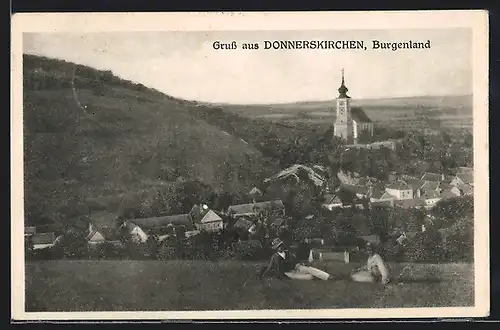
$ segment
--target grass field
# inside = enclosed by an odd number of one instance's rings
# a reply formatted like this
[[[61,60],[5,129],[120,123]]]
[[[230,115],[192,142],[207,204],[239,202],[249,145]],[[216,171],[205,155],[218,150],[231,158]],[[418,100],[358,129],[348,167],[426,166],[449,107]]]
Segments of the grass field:
[[[26,312],[53,311],[124,311],[213,310],[348,308],[419,307],[441,307],[472,306],[474,302],[473,264],[444,264],[440,265],[420,264],[391,264],[391,271],[396,277],[392,284],[386,286],[349,282],[348,276],[352,268],[360,265],[329,262],[324,262],[316,266],[336,276],[333,281],[281,281],[272,279],[260,280],[254,277],[258,263],[230,261],[217,262],[193,261],[72,261],[61,260],[57,261],[27,262],[26,267]]]

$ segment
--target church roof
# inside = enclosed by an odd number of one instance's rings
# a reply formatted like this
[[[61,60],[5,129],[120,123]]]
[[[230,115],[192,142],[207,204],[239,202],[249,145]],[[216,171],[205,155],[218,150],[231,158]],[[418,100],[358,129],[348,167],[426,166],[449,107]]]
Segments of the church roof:
[[[351,98],[347,95],[348,89],[345,85],[344,75],[344,71],[342,68],[342,78],[341,85],[338,90],[339,94],[339,98]]]
[[[357,122],[370,123],[372,122],[370,118],[367,115],[362,108],[358,107],[352,107],[351,110],[351,116],[353,120]]]

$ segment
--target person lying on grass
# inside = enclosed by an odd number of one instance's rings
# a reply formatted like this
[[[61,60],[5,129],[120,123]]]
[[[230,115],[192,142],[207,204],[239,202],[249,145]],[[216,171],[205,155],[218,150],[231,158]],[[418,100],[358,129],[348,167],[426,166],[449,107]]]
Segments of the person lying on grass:
[[[260,268],[258,273],[260,278],[272,277],[283,279],[312,280],[316,278],[323,280],[327,280],[330,279],[330,274],[313,267],[307,266],[304,263],[298,262],[297,258],[289,251],[285,248],[283,240],[278,239],[274,239],[272,243],[272,248],[276,251],[272,256],[267,266]]]
[[[376,251],[375,247],[371,243],[367,243],[367,251],[369,256],[367,262],[365,266],[359,269],[354,270],[351,275],[351,279],[356,282],[369,282],[374,283],[379,281],[384,285],[389,283],[390,277],[389,269],[381,256]]]

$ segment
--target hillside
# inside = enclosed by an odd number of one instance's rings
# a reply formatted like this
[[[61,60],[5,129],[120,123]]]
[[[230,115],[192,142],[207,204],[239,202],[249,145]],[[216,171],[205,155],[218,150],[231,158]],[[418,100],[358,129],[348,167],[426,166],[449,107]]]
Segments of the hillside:
[[[196,116],[197,109],[191,103],[175,99],[159,92],[114,76],[108,71],[98,71],[91,68],[66,62],[25,54],[23,63],[24,75],[24,111],[25,193],[26,223],[34,224],[64,223],[99,210],[117,213],[125,206],[135,203],[147,204],[158,191],[180,177],[190,180],[197,180],[209,186],[215,191],[236,193],[245,191],[278,169],[265,160],[259,150],[230,134]]]

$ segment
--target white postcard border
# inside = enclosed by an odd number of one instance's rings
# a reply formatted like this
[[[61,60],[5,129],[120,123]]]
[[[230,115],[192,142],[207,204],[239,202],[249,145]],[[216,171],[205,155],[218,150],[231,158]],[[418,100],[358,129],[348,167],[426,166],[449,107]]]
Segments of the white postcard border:
[[[11,65],[11,174],[11,261],[11,285],[12,319],[17,320],[116,320],[215,319],[298,319],[319,318],[323,319],[400,318],[420,318],[469,317],[487,316],[489,312],[489,188],[488,93],[488,15],[486,11],[478,10],[467,11],[457,10],[453,11],[349,12],[308,12],[266,13],[262,12],[242,13],[57,13],[15,14],[12,18]],[[288,310],[149,312],[25,312],[24,255],[23,163],[22,80],[22,32],[65,32],[160,31],[271,30],[311,30],[334,29],[340,30],[369,29],[432,29],[471,28],[473,32],[473,121],[474,145],[475,259],[475,307],[420,308],[354,309]]]

